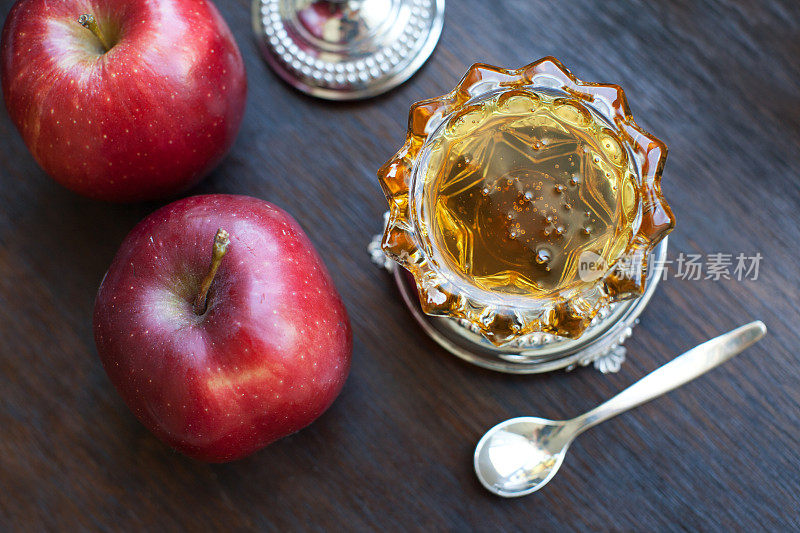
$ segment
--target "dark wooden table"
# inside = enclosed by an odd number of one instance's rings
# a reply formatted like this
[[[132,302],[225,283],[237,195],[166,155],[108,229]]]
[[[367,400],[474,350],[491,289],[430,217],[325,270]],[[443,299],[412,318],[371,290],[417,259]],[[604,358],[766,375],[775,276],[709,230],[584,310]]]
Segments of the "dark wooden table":
[[[101,368],[92,339],[91,314],[96,287],[125,234],[158,204],[108,205],[79,198],[50,181],[33,161],[4,111],[0,123],[0,377],[0,529],[263,530],[571,529],[596,530],[783,530],[800,528],[800,261],[800,4],[795,0],[773,1],[728,0],[639,2],[450,0],[442,39],[432,59],[412,80],[390,94],[358,104],[333,104],[304,97],[280,82],[260,59],[251,36],[249,4],[244,0],[220,0],[219,6],[239,41],[249,71],[250,93],[244,125],[230,156],[194,193],[222,192],[253,195],[283,205],[303,224],[326,261],[350,311],[355,337],[352,373],[337,403],[311,427],[235,464],[207,465],[188,460],[157,441],[126,409]],[[583,79],[621,83],[639,123],[671,147],[662,185],[678,219],[669,254],[761,253],[758,280],[687,280],[673,274],[658,290],[628,346],[629,359],[618,374],[604,375],[590,368],[531,377],[511,377],[475,368],[444,352],[419,330],[401,303],[388,275],[371,264],[364,247],[380,226],[385,205],[374,172],[401,145],[409,103],[448,91],[473,61],[516,67],[552,53]],[[761,344],[702,379],[585,434],[574,445],[560,474],[543,492],[510,502],[488,494],[472,472],[472,449],[483,431],[504,418],[529,414],[557,418],[573,416],[597,404],[672,357],[710,337],[759,317],[771,330]],[[3,16],[13,2],[3,0]]]

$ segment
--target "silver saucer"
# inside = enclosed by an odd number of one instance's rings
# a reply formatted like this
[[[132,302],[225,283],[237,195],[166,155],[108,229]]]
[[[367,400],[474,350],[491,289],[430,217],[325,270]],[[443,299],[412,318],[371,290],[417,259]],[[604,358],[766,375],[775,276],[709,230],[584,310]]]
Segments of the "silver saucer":
[[[613,304],[599,313],[579,339],[568,339],[544,333],[533,333],[525,336],[511,345],[495,346],[485,339],[466,322],[445,317],[435,317],[427,315],[421,310],[417,289],[412,277],[383,255],[380,245],[381,236],[377,235],[368,248],[373,261],[391,272],[397,284],[404,302],[423,330],[441,346],[460,358],[478,366],[505,373],[522,374],[540,373],[592,364],[602,373],[617,372],[625,359],[626,353],[623,343],[632,335],[632,329],[638,322],[638,318],[650,300],[662,276],[667,253],[668,239],[664,238],[650,255],[644,293],[638,298]]]
[[[443,25],[445,0],[252,0],[253,27],[264,57],[277,74],[295,88],[317,97],[333,100],[347,100],[365,98],[385,92],[405,81],[418,70],[431,54],[437,44]]]

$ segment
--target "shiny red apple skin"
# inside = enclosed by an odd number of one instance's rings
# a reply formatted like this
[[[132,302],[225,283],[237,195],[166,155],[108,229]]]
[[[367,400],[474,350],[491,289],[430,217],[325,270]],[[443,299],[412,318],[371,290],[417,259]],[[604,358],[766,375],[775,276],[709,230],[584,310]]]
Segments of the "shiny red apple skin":
[[[5,21],[0,48],[0,71],[5,102],[9,113],[35,159],[55,180],[76,192],[95,199],[126,202],[168,197],[189,188],[214,168],[231,147],[240,126],[245,106],[247,82],[242,58],[230,30],[213,4],[206,0],[18,0]],[[115,46],[104,54],[97,38],[77,22],[80,14],[91,13]]]
[[[346,311],[326,268],[297,222],[283,210],[256,198],[230,195],[203,195],[179,200],[153,213],[134,228],[122,244],[99,289],[94,310],[94,331],[98,353],[113,384],[138,419],[163,441],[187,455],[203,461],[222,462],[244,457],[272,442],[307,426],[328,408],[340,392],[349,371],[353,338]],[[207,312],[199,317],[191,305],[210,263],[212,240],[218,228],[227,229],[231,241],[209,292]]]

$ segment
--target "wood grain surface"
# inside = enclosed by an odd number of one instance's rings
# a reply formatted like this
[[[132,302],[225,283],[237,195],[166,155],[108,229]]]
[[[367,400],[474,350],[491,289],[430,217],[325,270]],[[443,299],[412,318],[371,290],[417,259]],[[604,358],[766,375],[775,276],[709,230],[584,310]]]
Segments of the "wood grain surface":
[[[92,338],[91,315],[96,288],[126,232],[160,204],[112,205],[85,200],[54,184],[36,165],[4,111],[0,117],[0,483],[0,530],[450,530],[783,531],[800,529],[800,159],[800,4],[795,0],[675,0],[655,2],[507,0],[449,0],[443,36],[433,57],[413,79],[387,95],[359,103],[337,104],[311,99],[285,86],[262,62],[251,35],[249,3],[244,0],[217,0],[243,51],[251,87],[243,128],[229,157],[191,194],[217,192],[254,195],[285,207],[301,222],[326,261],[351,315],[355,338],[352,372],[340,398],[316,424],[240,462],[209,466],[185,458],[158,442],[127,410],[102,370]],[[638,123],[664,140],[670,149],[662,186],[679,222],[670,239],[670,259],[681,253],[763,254],[758,280],[683,280],[673,276],[660,286],[628,345],[628,358],[619,374],[603,375],[591,368],[540,376],[512,377],[474,368],[443,351],[416,327],[386,273],[372,266],[365,249],[386,208],[374,172],[401,144],[410,103],[449,91],[473,61],[516,68],[547,54],[557,56],[582,79],[622,84]],[[586,433],[573,445],[560,473],[542,493],[505,501],[489,494],[476,482],[471,462],[474,445],[485,430],[505,418],[522,415],[564,418],[582,413],[694,344],[756,318],[766,321],[770,333],[754,348],[699,380]],[[13,3],[2,0],[3,17]]]

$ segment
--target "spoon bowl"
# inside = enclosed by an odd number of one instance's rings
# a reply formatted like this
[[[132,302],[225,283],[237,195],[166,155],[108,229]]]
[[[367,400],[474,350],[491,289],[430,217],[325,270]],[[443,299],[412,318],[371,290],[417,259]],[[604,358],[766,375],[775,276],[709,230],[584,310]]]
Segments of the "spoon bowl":
[[[549,482],[558,470],[573,439],[588,428],[674,389],[694,379],[736,355],[762,338],[767,330],[762,321],[755,321],[699,345],[652,372],[603,404],[582,415],[567,421],[556,421],[533,417],[520,417],[507,420],[491,428],[478,442],[474,456],[474,466],[477,477],[487,490],[502,497],[518,497],[535,492]]]
[[[521,496],[536,491],[553,477],[561,465],[570,442],[564,439],[566,422],[533,417],[519,417],[507,420],[493,427],[485,434],[476,447],[474,462],[475,469],[481,482],[487,490],[504,497]]]

